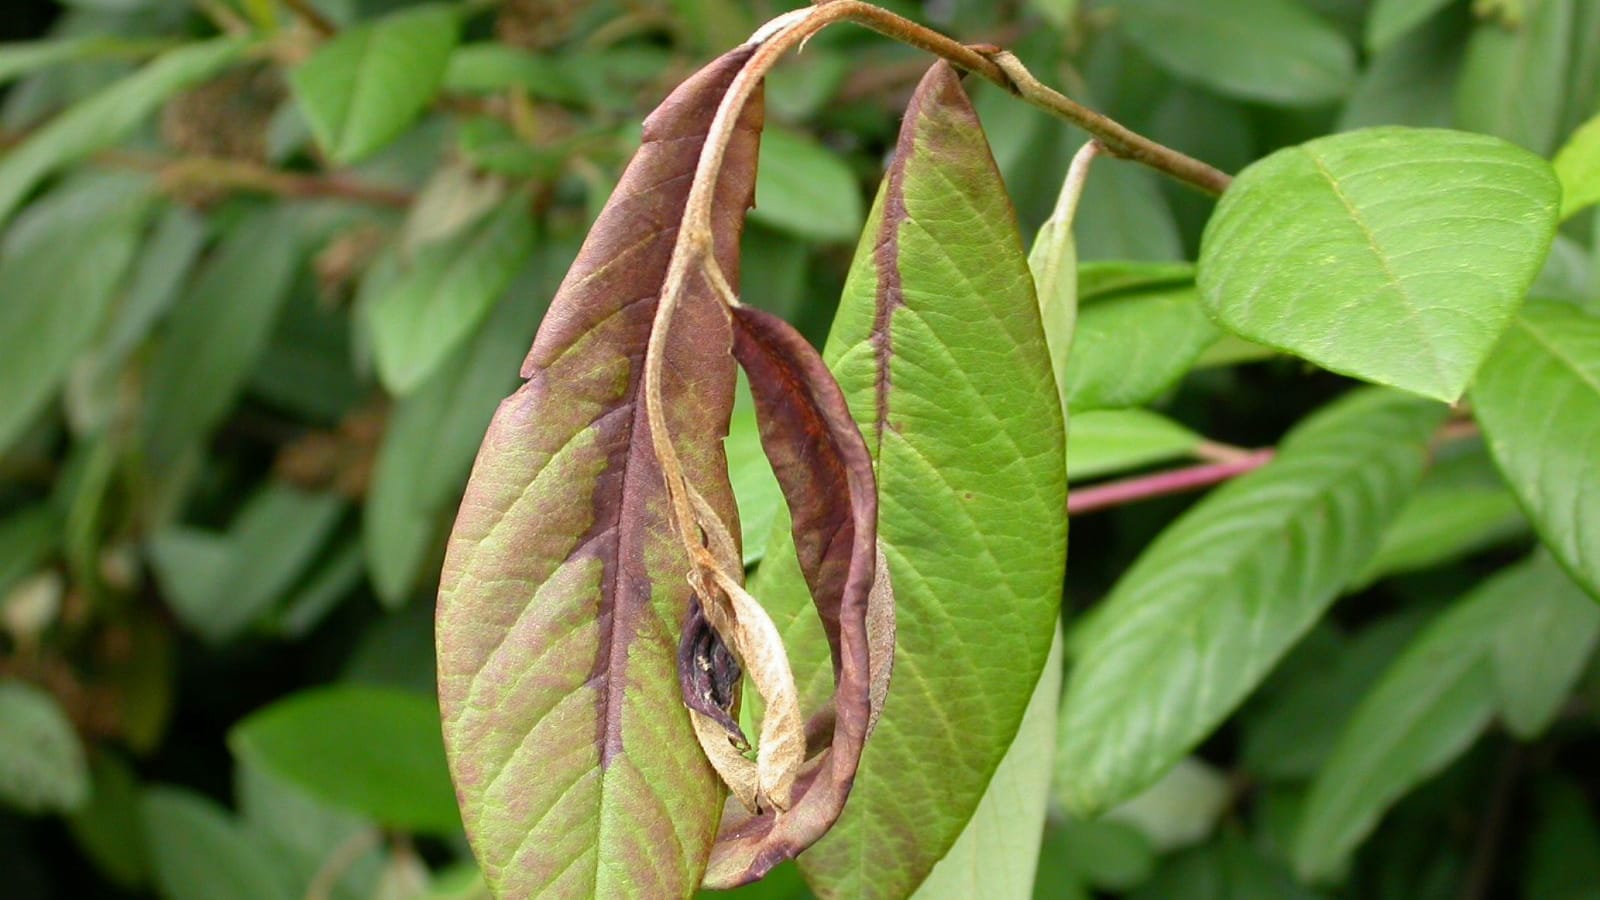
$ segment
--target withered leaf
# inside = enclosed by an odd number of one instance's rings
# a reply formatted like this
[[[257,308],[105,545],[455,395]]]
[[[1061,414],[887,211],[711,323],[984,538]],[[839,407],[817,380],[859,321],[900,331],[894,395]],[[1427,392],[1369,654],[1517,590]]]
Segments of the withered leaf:
[[[753,49],[747,45],[718,58],[678,87],[645,122],[643,140],[553,301],[524,366],[525,384],[500,406],[483,444],[449,545],[438,608],[439,690],[448,755],[468,835],[492,891],[507,897],[680,896],[697,887],[716,829],[723,792],[696,739],[680,694],[676,663],[679,636],[690,612],[689,560],[672,525],[662,473],[652,446],[641,388],[646,346],[695,166],[717,104]],[[691,279],[672,322],[662,362],[666,419],[686,478],[734,535],[739,531],[722,448],[731,410],[734,378],[729,313],[701,279]],[[730,144],[714,197],[712,257],[731,282],[737,277],[739,235],[753,190],[762,109],[759,94],[746,105]]]
[[[795,783],[791,807],[750,814],[730,806],[706,874],[706,886],[723,889],[752,881],[815,842],[836,821],[852,785],[865,741],[882,705],[893,645],[893,602],[876,543],[877,496],[870,456],[839,388],[816,351],[784,320],[742,305],[734,310],[734,354],[748,373],[763,444],[789,506],[796,553],[832,649],[835,689],[831,706],[815,715],[806,732],[816,748]]]

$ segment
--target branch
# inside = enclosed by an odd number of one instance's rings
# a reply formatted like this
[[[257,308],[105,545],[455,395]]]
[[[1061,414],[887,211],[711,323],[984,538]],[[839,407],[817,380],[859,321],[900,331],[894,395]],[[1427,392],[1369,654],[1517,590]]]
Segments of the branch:
[[[1163,496],[1189,492],[1214,485],[1262,467],[1275,456],[1275,448],[1267,448],[1249,452],[1232,462],[1210,463],[1114,481],[1069,492],[1067,510],[1070,517]]]
[[[93,156],[96,161],[110,166],[154,173],[164,189],[174,190],[186,187],[206,187],[252,191],[296,198],[331,198],[401,209],[408,208],[413,198],[407,191],[362,183],[342,178],[290,172],[243,160],[203,157],[178,158],[120,150],[108,150]]]
[[[325,38],[330,37],[338,31],[336,25],[306,0],[283,0],[284,4],[321,37]]]

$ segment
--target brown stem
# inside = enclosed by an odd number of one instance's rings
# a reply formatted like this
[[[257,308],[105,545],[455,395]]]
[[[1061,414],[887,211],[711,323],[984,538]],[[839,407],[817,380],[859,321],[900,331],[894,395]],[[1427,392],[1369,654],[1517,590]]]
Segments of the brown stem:
[[[326,38],[336,33],[337,26],[306,0],[283,0],[284,4],[320,36]]]
[[[187,187],[207,187],[260,192],[295,198],[330,198],[400,209],[408,208],[413,198],[408,191],[360,183],[342,178],[282,171],[248,161],[207,157],[174,158],[128,151],[110,150],[96,155],[93,159],[106,165],[154,173],[165,188],[171,190]]]

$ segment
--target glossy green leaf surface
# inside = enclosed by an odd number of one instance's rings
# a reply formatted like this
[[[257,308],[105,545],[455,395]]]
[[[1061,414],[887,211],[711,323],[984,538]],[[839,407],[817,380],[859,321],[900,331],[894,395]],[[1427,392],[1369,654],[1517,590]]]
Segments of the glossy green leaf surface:
[[[1600,455],[1600,320],[1562,303],[1529,302],[1490,357],[1471,393],[1476,415],[1482,425],[1491,454],[1543,540],[1557,558],[1590,593],[1600,600],[1600,469],[1594,462]]]
[[[1376,548],[1379,531],[1398,511],[1422,474],[1427,439],[1444,414],[1444,407],[1385,391],[1362,391],[1317,414],[1289,435],[1272,463],[1217,490],[1164,530],[1075,634],[1058,750],[1064,797],[1073,812],[1095,815],[1151,784],[1227,716],[1326,609],[1350,575]]]
[[[1287,0],[1215,0],[1201,5],[1179,0],[1115,0],[1122,30],[1139,48],[1176,73],[1223,94],[1281,105],[1307,105],[1329,101],[1342,95],[1354,73],[1355,53],[1339,31],[1298,4]]]
[[[27,813],[65,812],[81,807],[90,799],[90,777],[80,739],[55,698],[33,684],[10,678],[0,678],[0,805]]]
[[[155,886],[163,900],[213,900],[224,897],[246,900],[292,900],[296,895],[287,877],[260,837],[247,829],[215,802],[190,791],[173,787],[150,787],[141,800],[141,818]]]
[[[433,375],[443,361],[477,329],[533,249],[534,233],[526,196],[515,195],[490,214],[450,238],[422,246],[409,258],[391,258],[385,262],[393,268],[377,280],[376,296],[364,297],[378,371],[385,385],[395,394],[408,394]]]
[[[1600,115],[1587,122],[1571,135],[1554,158],[1553,165],[1563,188],[1561,214],[1564,220],[1579,211],[1600,201]]]
[[[1142,408],[1086,411],[1072,416],[1067,451],[1067,469],[1071,481],[1085,480],[1189,456],[1204,440],[1190,429],[1159,414]]]
[[[247,44],[235,38],[219,38],[175,49],[159,57],[133,75],[115,83],[51,120],[0,159],[0,224],[7,221],[35,186],[57,169],[121,139],[153,113],[171,95],[210,76],[239,57]]]
[[[0,382],[6,386],[5,402],[0,405],[0,453],[4,452],[54,398],[77,355],[92,341],[111,311],[116,288],[133,261],[146,205],[142,184],[121,185],[101,179],[65,191],[29,209],[36,222],[22,221],[12,232],[0,248],[0,284],[5,285],[6,301],[0,304]]]
[[[1203,303],[1220,324],[1246,338],[1299,355],[1327,369],[1448,401],[1458,398],[1512,316],[1544,260],[1553,235],[1560,188],[1546,162],[1493,137],[1427,129],[1377,128],[1317,139],[1273,154],[1242,172],[1224,196],[1203,235],[1198,277]]]
[[[290,85],[318,143],[338,163],[354,162],[382,148],[409,126],[432,99],[442,80],[460,32],[460,12],[443,5],[427,5],[401,11],[377,21],[342,31],[290,74]]]
[[[1013,742],[997,768],[984,795],[959,838],[912,895],[917,900],[957,899],[981,896],[1001,900],[1026,900],[1034,896],[1034,878],[1043,837],[1053,765],[1055,737],[1060,695],[1063,640],[1058,632]]]
[[[780,128],[768,128],[763,133],[754,209],[749,213],[752,220],[811,240],[843,242],[854,240],[860,232],[864,213],[860,186],[852,172],[836,153],[806,137]]]
[[[1556,666],[1547,668],[1521,653],[1513,661],[1496,646],[1504,639],[1522,648],[1527,632],[1501,638],[1517,621],[1529,616],[1550,623],[1540,608],[1572,608],[1574,596],[1563,572],[1538,558],[1503,571],[1439,616],[1407,647],[1356,709],[1315,780],[1292,848],[1296,868],[1307,878],[1329,878],[1375,826],[1380,815],[1403,794],[1444,767],[1468,748],[1509,696],[1521,700],[1518,716],[1539,712],[1548,701],[1542,695],[1565,692],[1570,676],[1550,692]],[[1509,662],[1513,667],[1498,676],[1496,670]]]
[[[1193,283],[1106,293],[1083,299],[1064,380],[1069,410],[1075,413],[1088,410],[1138,406],[1150,402],[1182,378],[1202,352],[1220,335],[1206,314]]]
[[[1060,410],[1031,278],[1011,210],[974,114],[951,71],[940,65],[926,79],[906,120],[896,160],[868,222],[825,353],[879,466],[879,537],[888,558],[899,613],[895,669],[886,707],[864,754],[849,802],[834,829],[801,857],[802,869],[818,892],[857,896],[897,896],[915,888],[963,831],[1014,736],[1045,661],[1059,601],[1065,547],[1063,434]],[[753,585],[781,628],[803,692],[822,690],[829,675],[827,647],[789,552],[774,556],[770,551]]]
[[[403,830],[448,836],[459,831],[460,821],[439,735],[437,706],[430,697],[396,689],[344,686],[302,692],[252,714],[230,732],[229,743],[236,754],[288,781],[322,801],[361,814],[382,825]]]

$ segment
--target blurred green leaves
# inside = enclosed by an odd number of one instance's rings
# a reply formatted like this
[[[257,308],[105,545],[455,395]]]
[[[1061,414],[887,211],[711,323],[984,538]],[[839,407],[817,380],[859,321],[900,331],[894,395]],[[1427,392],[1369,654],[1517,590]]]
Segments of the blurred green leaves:
[[[62,812],[81,808],[89,800],[90,782],[83,748],[70,722],[53,696],[36,686],[10,678],[0,678],[0,805],[31,813]]]

